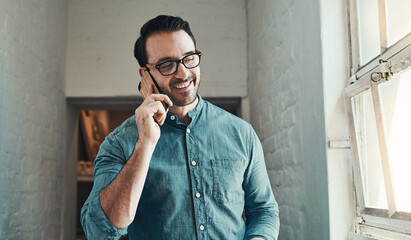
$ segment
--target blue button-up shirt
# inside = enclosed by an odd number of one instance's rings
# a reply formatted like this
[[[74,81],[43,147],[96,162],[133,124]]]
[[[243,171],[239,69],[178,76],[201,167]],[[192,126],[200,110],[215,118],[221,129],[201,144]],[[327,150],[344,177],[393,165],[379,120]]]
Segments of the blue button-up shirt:
[[[177,120],[177,116],[169,113],[165,122],[161,127],[161,136],[152,155],[146,180],[134,220],[128,228],[120,229],[115,228],[105,215],[100,204],[99,192],[113,181],[132,154],[138,138],[138,132],[134,116],[128,119],[105,139],[95,160],[94,183],[92,191],[81,212],[81,221],[88,239],[119,239],[121,235],[128,233],[130,239],[249,239],[257,236],[272,240],[277,238],[279,230],[279,222],[278,207],[271,188],[265,165],[262,147],[256,134],[249,123],[219,108],[204,100],[199,95],[199,102],[196,108],[188,112],[192,122],[187,126]]]

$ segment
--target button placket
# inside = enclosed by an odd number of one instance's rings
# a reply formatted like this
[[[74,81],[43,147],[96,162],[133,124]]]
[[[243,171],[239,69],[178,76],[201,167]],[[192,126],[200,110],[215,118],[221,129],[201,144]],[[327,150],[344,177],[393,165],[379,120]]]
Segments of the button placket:
[[[192,191],[193,195],[192,196],[194,207],[194,214],[196,225],[198,230],[197,233],[197,239],[206,239],[206,232],[205,225],[206,219],[204,201],[202,200],[201,187],[202,186],[201,179],[199,171],[201,166],[198,161],[198,151],[197,146],[195,143],[195,136],[192,129],[187,127],[185,135],[186,139],[188,158],[188,162],[190,170],[191,177]]]

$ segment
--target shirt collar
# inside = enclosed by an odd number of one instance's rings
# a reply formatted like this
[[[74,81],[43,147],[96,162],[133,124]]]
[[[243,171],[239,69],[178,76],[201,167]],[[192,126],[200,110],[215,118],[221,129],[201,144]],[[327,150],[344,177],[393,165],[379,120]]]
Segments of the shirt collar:
[[[197,93],[198,101],[197,106],[193,109],[188,112],[188,115],[192,120],[193,121],[195,117],[196,119],[197,114],[200,112],[204,105],[204,101],[200,95],[198,94]],[[178,116],[169,112],[167,113],[166,122],[174,126],[185,126],[184,124],[178,121]]]
[[[204,102],[201,96],[197,94],[198,99],[198,103],[196,107],[190,111],[188,112],[188,116],[193,119],[198,113],[202,108],[204,104]]]

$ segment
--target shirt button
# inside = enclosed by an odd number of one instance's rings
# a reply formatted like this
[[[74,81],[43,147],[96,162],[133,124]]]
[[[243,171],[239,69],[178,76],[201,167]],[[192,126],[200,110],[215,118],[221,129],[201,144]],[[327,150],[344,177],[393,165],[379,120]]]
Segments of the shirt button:
[[[196,198],[200,198],[201,196],[201,194],[199,193],[197,193],[195,194]]]
[[[199,229],[202,231],[206,228],[202,225],[200,225]]]
[[[192,131],[189,129],[187,129],[187,133],[190,133]]]
[[[175,120],[175,116],[173,114],[170,118],[171,120]]]
[[[192,161],[191,163],[193,167],[194,166],[196,165],[196,161]]]

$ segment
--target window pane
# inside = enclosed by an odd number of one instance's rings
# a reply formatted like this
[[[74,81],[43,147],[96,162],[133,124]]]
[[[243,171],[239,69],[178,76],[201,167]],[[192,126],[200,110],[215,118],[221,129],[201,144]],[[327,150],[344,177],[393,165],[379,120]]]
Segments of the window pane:
[[[360,59],[360,64],[363,65],[371,60],[380,54],[380,40],[378,12],[378,0],[357,0],[358,16],[359,45]]]
[[[386,1],[387,5],[387,17],[388,45],[390,46],[408,34],[411,30],[411,0],[390,0]]]
[[[390,166],[392,174],[397,211],[411,212],[411,144],[410,146],[411,131],[411,69],[396,78],[380,85],[380,89],[384,114],[384,118],[386,129],[388,149],[389,151]]]
[[[378,141],[376,123],[372,98],[371,91],[368,90],[363,93],[352,98],[352,105],[354,118],[354,122],[358,146],[361,174],[364,193],[365,206],[371,208],[387,209],[387,203],[385,185],[384,185],[379,145]]]

